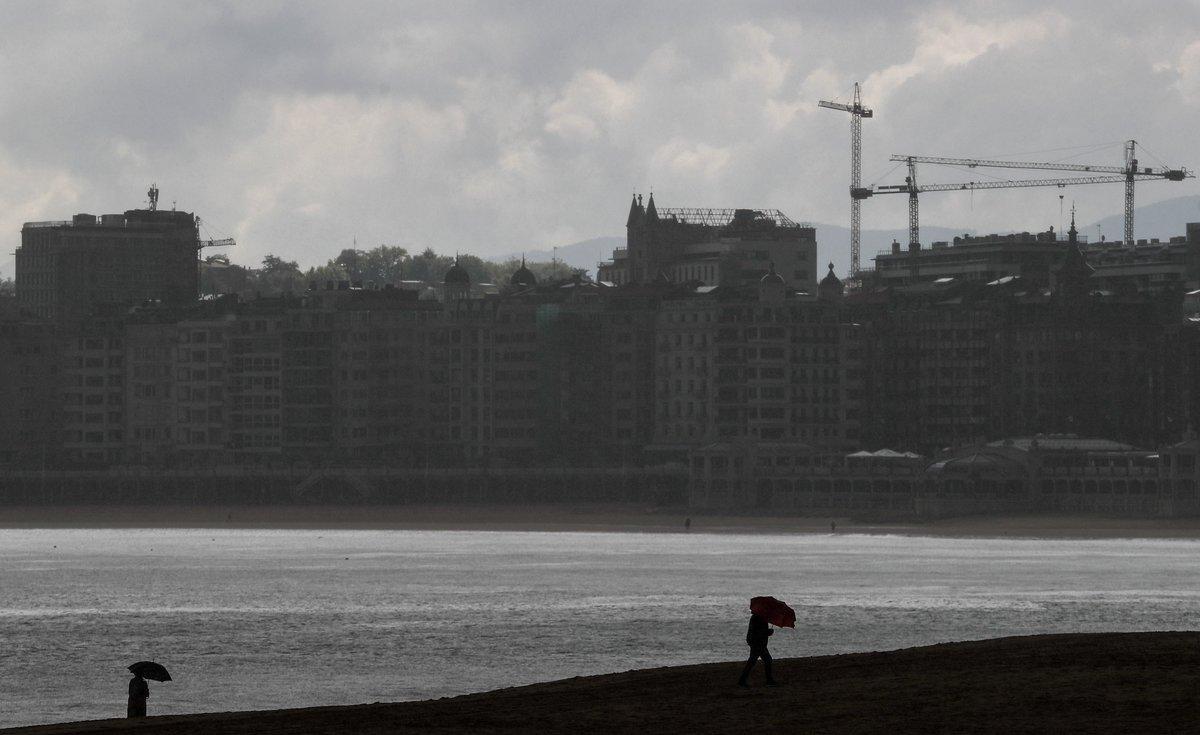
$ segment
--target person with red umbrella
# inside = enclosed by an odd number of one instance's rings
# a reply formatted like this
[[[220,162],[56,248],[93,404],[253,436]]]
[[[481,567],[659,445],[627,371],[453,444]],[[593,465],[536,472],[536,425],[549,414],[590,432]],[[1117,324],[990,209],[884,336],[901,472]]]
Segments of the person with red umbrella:
[[[738,681],[740,687],[749,687],[748,678],[757,660],[762,658],[767,686],[775,686],[779,683],[774,678],[772,672],[772,659],[768,649],[768,638],[773,634],[770,623],[780,627],[795,627],[795,612],[786,604],[772,597],[754,597],[750,602],[751,614],[745,642],[750,646],[750,655]]]

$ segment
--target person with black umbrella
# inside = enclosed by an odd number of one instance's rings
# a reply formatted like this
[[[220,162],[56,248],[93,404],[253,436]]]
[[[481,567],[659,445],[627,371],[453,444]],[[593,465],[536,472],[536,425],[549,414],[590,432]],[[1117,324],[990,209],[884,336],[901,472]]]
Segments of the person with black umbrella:
[[[127,710],[127,718],[138,718],[147,716],[147,701],[150,695],[147,678],[162,682],[171,681],[171,676],[162,665],[147,661],[141,661],[129,666],[128,669],[133,675],[128,688],[129,692]]]
[[[132,679],[129,682],[129,690],[127,710],[127,718],[134,718],[145,717],[147,713],[147,700],[149,697],[149,688],[146,679],[139,673],[135,672]]]

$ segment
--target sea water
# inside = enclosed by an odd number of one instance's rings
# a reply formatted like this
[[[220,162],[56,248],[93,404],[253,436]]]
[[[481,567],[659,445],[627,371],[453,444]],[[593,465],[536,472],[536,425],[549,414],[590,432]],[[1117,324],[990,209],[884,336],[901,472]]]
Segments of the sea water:
[[[151,686],[151,715],[425,699],[582,675],[743,658],[748,599],[771,594],[794,605],[798,625],[771,638],[775,657],[887,649],[947,641],[1031,633],[1194,629],[1200,626],[1200,542],[1188,540],[1060,540],[851,535],[260,530],[71,530],[0,530],[0,726],[124,716],[128,663],[151,659],[167,666],[176,680]]]

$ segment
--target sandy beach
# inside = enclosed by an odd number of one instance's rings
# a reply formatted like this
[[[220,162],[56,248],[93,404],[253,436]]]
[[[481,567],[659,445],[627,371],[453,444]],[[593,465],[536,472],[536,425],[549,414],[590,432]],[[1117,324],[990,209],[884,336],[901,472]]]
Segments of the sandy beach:
[[[776,660],[779,687],[763,687],[760,670],[748,690],[735,687],[740,662],[645,670],[581,678],[430,701],[289,710],[154,717],[138,721],[110,720],[3,730],[6,735],[65,735],[133,732],[160,735],[272,735],[435,732],[508,733],[650,732],[662,734],[751,732],[892,733],[1194,733],[1200,725],[1196,673],[1200,668],[1200,632],[1034,636],[938,645],[894,651]]]
[[[749,533],[830,533],[835,523],[837,533],[926,535],[931,536],[1069,538],[1200,538],[1200,518],[1166,519],[1140,519],[1079,515],[978,516],[905,523],[869,522],[843,517],[740,516],[694,514],[685,509],[669,509],[622,505],[587,505],[505,506],[497,505],[305,506],[297,505],[275,506],[55,506],[0,506],[0,528],[251,528],[274,529],[397,529],[420,530]]]

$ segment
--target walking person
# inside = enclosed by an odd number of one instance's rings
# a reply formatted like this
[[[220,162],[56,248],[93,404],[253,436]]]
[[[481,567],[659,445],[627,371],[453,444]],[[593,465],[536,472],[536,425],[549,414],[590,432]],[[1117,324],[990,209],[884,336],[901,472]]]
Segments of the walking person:
[[[757,660],[762,658],[767,686],[773,686],[777,685],[772,673],[772,659],[768,649],[768,639],[773,633],[766,618],[754,612],[750,618],[746,638],[746,642],[750,649],[749,657],[738,681],[738,685],[742,687],[749,687],[748,678]]]
[[[147,682],[140,672],[135,674],[129,682],[129,690],[127,710],[127,718],[133,718],[147,717],[147,700],[150,696]]]

